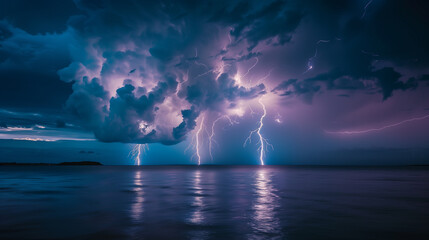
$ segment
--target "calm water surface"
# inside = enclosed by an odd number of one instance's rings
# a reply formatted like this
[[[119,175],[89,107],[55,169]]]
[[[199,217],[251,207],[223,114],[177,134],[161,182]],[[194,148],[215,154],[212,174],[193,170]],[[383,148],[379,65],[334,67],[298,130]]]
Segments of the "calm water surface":
[[[299,167],[186,167],[168,166],[164,167],[108,166],[0,166],[0,239],[429,239],[429,168],[321,168]]]

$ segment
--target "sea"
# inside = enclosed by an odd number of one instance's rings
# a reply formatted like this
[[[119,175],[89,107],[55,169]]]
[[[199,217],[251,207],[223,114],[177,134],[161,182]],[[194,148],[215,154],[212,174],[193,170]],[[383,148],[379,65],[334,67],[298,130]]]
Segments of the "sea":
[[[381,239],[429,239],[429,167],[313,167],[291,166],[0,166],[0,239],[196,239]]]

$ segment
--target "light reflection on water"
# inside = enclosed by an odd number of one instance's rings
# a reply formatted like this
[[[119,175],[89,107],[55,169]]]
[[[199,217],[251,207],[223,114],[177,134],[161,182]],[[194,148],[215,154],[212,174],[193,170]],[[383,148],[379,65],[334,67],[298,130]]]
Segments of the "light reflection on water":
[[[144,210],[144,208],[143,204],[145,199],[144,200],[144,195],[142,171],[137,171],[135,172],[134,181],[134,186],[131,190],[135,192],[135,199],[131,206],[131,210],[130,215],[132,219],[136,222],[137,222],[141,221],[141,217]]]
[[[191,208],[192,209],[190,216],[187,220],[191,225],[196,225],[196,226],[205,224],[205,215],[204,217],[205,209],[204,194],[205,194],[204,190],[208,190],[202,187],[201,182],[202,174],[200,170],[197,170],[193,172],[191,179],[191,195],[194,197],[191,201]],[[196,229],[189,232],[187,238],[194,240],[202,240],[208,238],[208,232],[203,229]]]
[[[271,174],[264,169],[257,170],[254,186],[254,190],[256,194],[256,198],[252,207],[254,214],[252,218],[251,225],[255,232],[259,232],[272,234],[276,234],[280,233],[280,224],[279,220],[276,216],[276,210],[279,206],[278,197],[275,192],[277,191],[273,186],[271,180]]]
[[[203,190],[201,186],[201,173],[198,169],[194,172],[193,181],[193,193],[194,197],[193,199],[192,206],[194,209],[189,219],[190,223],[195,224],[199,224],[203,223],[204,219],[203,212],[204,205],[203,198]]]
[[[0,167],[0,239],[174,239],[357,239],[370,239],[377,235],[380,239],[403,239],[406,235],[413,239],[426,239],[429,234],[427,226],[429,219],[429,168],[394,169],[348,168],[255,167],[183,167],[177,166],[155,167],[117,167],[113,166],[87,167],[54,167]]]

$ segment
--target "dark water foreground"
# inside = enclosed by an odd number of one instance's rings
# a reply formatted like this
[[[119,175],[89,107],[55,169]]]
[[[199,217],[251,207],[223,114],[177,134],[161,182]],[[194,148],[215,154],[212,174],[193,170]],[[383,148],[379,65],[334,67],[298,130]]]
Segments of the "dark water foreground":
[[[402,168],[318,168],[296,167],[205,167],[63,166],[1,166],[0,171],[0,239],[429,239],[429,168],[418,167]]]

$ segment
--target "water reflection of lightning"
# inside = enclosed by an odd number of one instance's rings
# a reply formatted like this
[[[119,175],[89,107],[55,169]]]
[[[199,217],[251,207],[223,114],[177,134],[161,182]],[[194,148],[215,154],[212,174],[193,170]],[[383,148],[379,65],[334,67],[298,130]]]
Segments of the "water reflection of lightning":
[[[260,164],[264,166],[264,159],[266,152],[266,148],[270,146],[273,150],[273,146],[268,142],[266,138],[263,137],[261,131],[264,124],[263,123],[264,118],[265,118],[267,113],[266,108],[263,102],[262,101],[262,97],[258,99],[258,102],[261,106],[263,110],[263,114],[261,116],[259,121],[258,122],[258,128],[255,129],[251,131],[249,135],[246,139],[243,145],[244,148],[248,143],[252,143],[251,142],[252,135],[256,133],[258,135],[259,143],[259,149],[258,147]]]
[[[389,128],[395,127],[409,122],[421,120],[428,118],[429,118],[429,115],[424,115],[426,116],[419,117],[403,120],[403,121],[387,125],[377,128],[366,129],[362,130],[348,131],[325,131],[326,133],[331,134],[338,134],[347,135],[362,134],[371,132],[380,131]]]
[[[231,118],[227,115],[224,115],[219,117],[214,121],[213,121],[211,129],[211,134],[209,136],[209,154],[211,158],[211,160],[213,160],[212,149],[212,143],[217,141],[213,140],[215,133],[214,129],[217,122],[222,119],[227,119],[229,121],[230,125],[233,125],[233,122]]]
[[[256,233],[265,233],[276,234],[281,235],[281,227],[279,218],[276,215],[276,210],[279,206],[279,197],[277,194],[277,189],[273,187],[271,173],[264,169],[259,169],[256,174],[256,178],[255,180],[254,187],[256,198],[253,204],[252,209],[254,210],[254,214],[251,219],[250,224]],[[282,235],[279,239],[283,239]]]
[[[141,155],[146,151],[149,149],[148,144],[135,144],[129,155],[133,158],[135,159],[135,164],[139,166],[140,164],[141,166]]]
[[[135,222],[140,222],[141,220],[142,214],[144,210],[143,205],[144,207],[144,200],[145,202],[144,193],[143,182],[142,171],[137,171],[134,178],[133,182],[135,186],[132,190],[136,195],[134,203],[131,206],[131,216]]]

